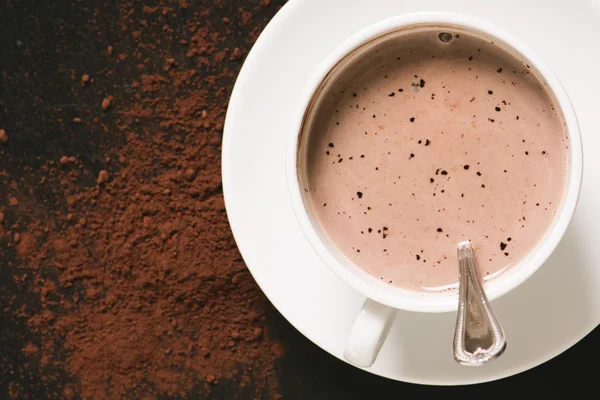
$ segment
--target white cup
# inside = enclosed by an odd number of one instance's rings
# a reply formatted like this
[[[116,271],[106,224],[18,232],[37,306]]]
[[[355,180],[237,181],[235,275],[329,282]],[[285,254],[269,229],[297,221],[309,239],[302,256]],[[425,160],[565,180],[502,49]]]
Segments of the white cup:
[[[302,133],[310,122],[311,110],[325,81],[353,55],[366,52],[376,42],[392,35],[407,34],[416,29],[428,27],[444,32],[471,34],[494,43],[519,60],[527,64],[540,82],[544,82],[558,110],[562,114],[568,135],[569,159],[566,184],[561,204],[557,211],[552,224],[536,247],[520,262],[498,276],[486,282],[484,286],[489,300],[495,300],[520,285],[537,271],[551,254],[562,238],[571,220],[576,207],[580,191],[583,169],[583,158],[580,131],[574,109],[561,83],[545,62],[521,41],[504,30],[486,22],[460,14],[435,12],[408,14],[384,20],[355,34],[340,45],[322,62],[308,82],[299,97],[297,111],[291,124],[286,151],[286,174],[290,196],[297,219],[307,239],[325,264],[341,279],[367,298],[356,320],[344,353],[346,359],[357,366],[369,368],[374,362],[394,320],[396,309],[425,313],[457,311],[458,293],[423,293],[392,286],[370,275],[347,259],[321,234],[305,206],[297,169]]]

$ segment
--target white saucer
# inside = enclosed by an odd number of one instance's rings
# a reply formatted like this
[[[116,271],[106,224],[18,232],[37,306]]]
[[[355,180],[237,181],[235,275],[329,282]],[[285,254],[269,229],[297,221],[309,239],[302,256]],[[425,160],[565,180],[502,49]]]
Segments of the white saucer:
[[[295,105],[295,97],[320,61],[347,36],[384,18],[413,11],[450,11],[466,13],[502,26],[525,41],[548,62],[562,81],[571,97],[581,124],[585,156],[583,188],[578,210],[565,238],[547,264],[526,283],[492,304],[507,333],[508,349],[502,357],[481,368],[464,368],[454,362],[450,349],[456,314],[417,314],[401,312],[374,366],[368,372],[406,382],[451,385],[484,382],[509,376],[536,366],[556,356],[579,341],[600,323],[600,259],[598,255],[600,232],[600,173],[600,117],[600,90],[598,41],[600,37],[600,2],[575,0],[555,2],[511,0],[493,3],[476,0],[423,0],[419,1],[379,0],[291,0],[276,16],[262,34],[246,60],[233,92],[227,116],[223,145],[223,184],[228,215],[239,248],[254,277],[271,302],[301,332],[320,347],[340,358],[352,324],[364,298],[341,282],[318,258],[303,235],[293,213],[287,191],[284,170],[284,133]]]

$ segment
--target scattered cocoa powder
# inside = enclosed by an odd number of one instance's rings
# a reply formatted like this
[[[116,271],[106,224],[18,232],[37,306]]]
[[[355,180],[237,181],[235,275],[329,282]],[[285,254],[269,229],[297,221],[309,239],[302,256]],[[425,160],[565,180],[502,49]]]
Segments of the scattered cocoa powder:
[[[19,260],[10,272],[15,284],[27,289],[37,306],[11,309],[15,318],[25,318],[37,341],[18,348],[28,359],[36,360],[40,369],[64,369],[68,377],[56,398],[108,399],[127,398],[153,399],[168,396],[205,398],[225,382],[238,385],[236,398],[280,398],[274,365],[287,351],[268,328],[266,312],[272,309],[245,266],[232,237],[225,212],[220,175],[221,140],[226,107],[240,63],[267,20],[261,21],[246,37],[232,42],[236,28],[250,24],[256,11],[271,2],[262,0],[224,18],[208,23],[211,9],[183,2],[157,2],[156,8],[117,1],[120,37],[111,39],[122,53],[105,61],[108,66],[80,77],[72,72],[73,90],[83,103],[88,98],[76,89],[93,94],[86,106],[78,105],[77,117],[65,115],[74,105],[56,105],[56,118],[65,132],[71,130],[72,138],[89,137],[90,148],[80,153],[60,147],[69,156],[58,154],[25,169],[35,183],[6,179],[10,192],[24,195],[4,197],[0,203],[0,242],[4,251],[14,251]],[[22,385],[11,384],[11,397],[25,399]],[[117,104],[108,95],[97,108],[100,92],[119,95]],[[104,43],[101,47],[110,57],[115,49]],[[32,196],[43,188],[53,196]],[[87,124],[77,127],[64,121],[80,123],[83,117]],[[94,86],[80,87],[91,81],[90,74],[95,77]],[[7,142],[6,132],[0,130],[0,141]],[[99,23],[93,18],[90,28]],[[107,28],[97,25],[100,33]]]

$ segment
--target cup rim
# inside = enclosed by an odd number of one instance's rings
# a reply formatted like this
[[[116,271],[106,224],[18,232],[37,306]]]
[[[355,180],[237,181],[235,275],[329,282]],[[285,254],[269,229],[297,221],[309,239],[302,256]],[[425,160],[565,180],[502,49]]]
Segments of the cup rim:
[[[580,130],[574,108],[561,82],[544,60],[519,39],[503,29],[485,21],[462,14],[443,12],[420,12],[391,17],[376,23],[354,34],[333,50],[317,68],[301,92],[286,145],[286,160],[285,171],[290,199],[297,219],[306,238],[324,263],[341,279],[350,286],[370,299],[394,308],[416,312],[447,312],[457,310],[457,294],[427,294],[388,285],[386,291],[360,277],[340,263],[330,251],[317,232],[306,210],[297,174],[297,148],[307,110],[316,92],[328,75],[341,60],[358,48],[371,41],[392,32],[412,27],[427,25],[445,25],[476,32],[510,48],[537,70],[555,97],[568,132],[569,164],[561,207],[557,213],[553,224],[527,258],[527,263],[520,261],[508,271],[484,284],[489,301],[497,299],[520,285],[533,275],[548,259],[564,235],[570,223],[578,202],[583,174],[583,156]]]

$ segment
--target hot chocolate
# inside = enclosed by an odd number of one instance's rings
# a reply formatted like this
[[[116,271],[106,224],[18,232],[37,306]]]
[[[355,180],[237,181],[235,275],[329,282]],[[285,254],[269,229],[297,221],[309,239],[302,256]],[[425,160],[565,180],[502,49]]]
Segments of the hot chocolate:
[[[433,31],[423,31],[398,38],[355,60],[345,73],[328,86],[318,107],[308,136],[301,141],[306,156],[299,159],[299,176],[305,202],[318,229],[351,261],[374,276],[396,286],[419,291],[442,291],[456,288],[458,279],[456,243],[469,239],[474,245],[481,274],[486,279],[493,278],[523,258],[536,246],[550,226],[563,194],[568,160],[566,129],[549,96],[528,65],[517,60],[492,43],[465,34],[451,35]]]

